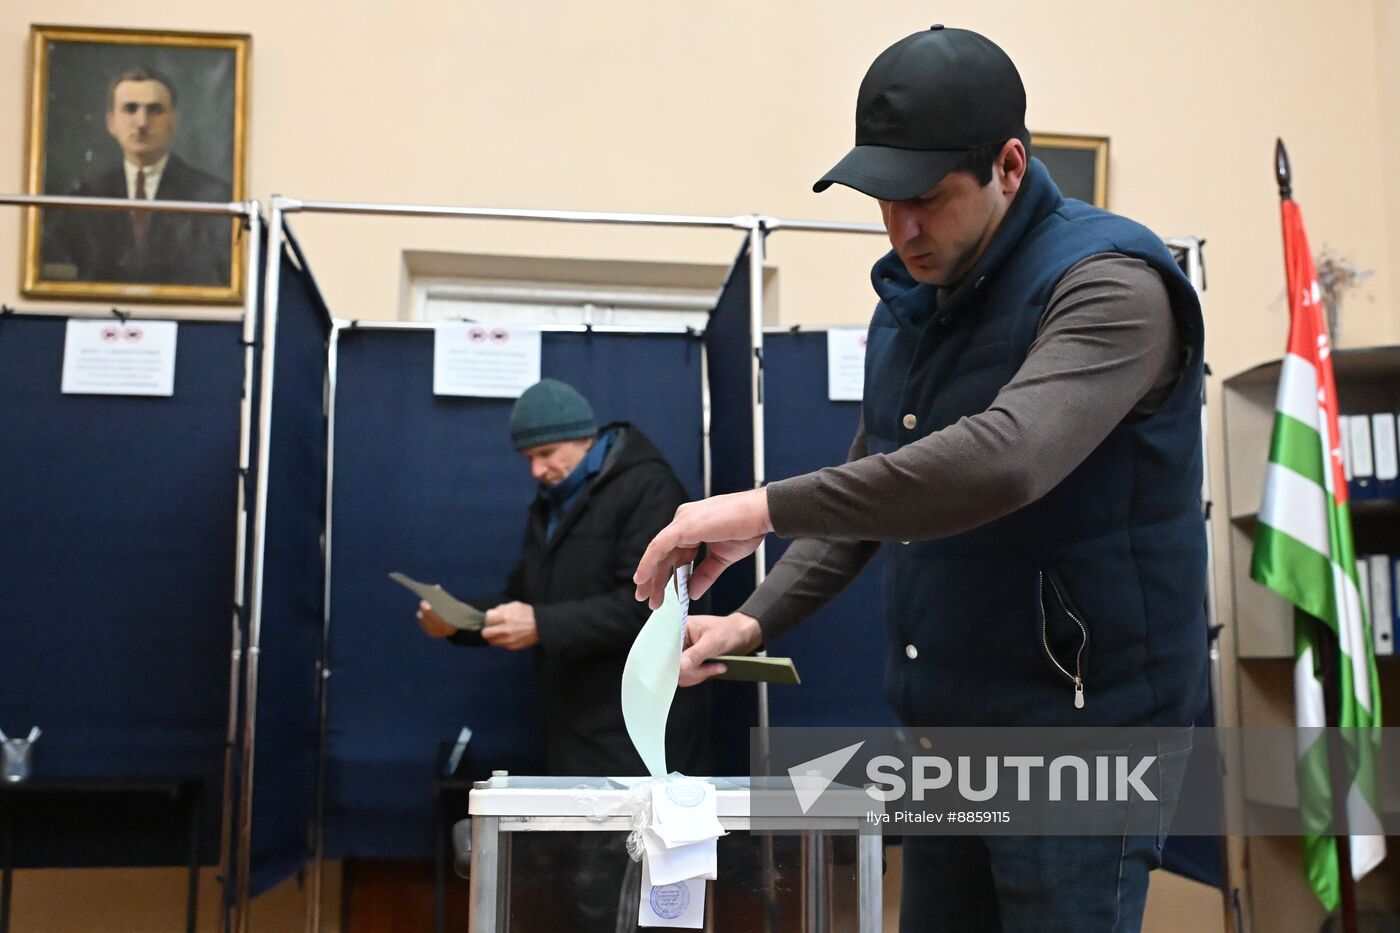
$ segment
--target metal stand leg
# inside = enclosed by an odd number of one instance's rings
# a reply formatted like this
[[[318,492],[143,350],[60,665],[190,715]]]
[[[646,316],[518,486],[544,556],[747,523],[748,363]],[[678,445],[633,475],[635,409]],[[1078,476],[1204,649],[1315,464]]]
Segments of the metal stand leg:
[[[433,809],[432,822],[435,838],[434,853],[435,857],[434,872],[434,933],[444,933],[445,895],[445,869],[449,830],[445,827],[443,818],[444,808],[441,788],[436,788],[433,797]]]
[[[500,888],[500,818],[477,816],[472,818],[471,834],[472,844],[470,874],[469,933],[503,933],[498,923],[502,906],[499,902]]]
[[[10,906],[12,886],[13,854],[13,814],[14,806],[12,800],[7,796],[3,806],[3,828],[0,833],[3,837],[0,841],[0,891],[0,933],[9,933]]]
[[[858,894],[858,933],[881,933],[883,926],[883,837],[877,833],[863,833],[858,837],[857,872]]]
[[[196,933],[201,833],[201,810],[202,786],[197,786],[192,792],[188,792],[186,802],[189,812],[189,853],[186,910],[186,933]]]
[[[827,897],[830,888],[826,841],[824,833],[812,831],[803,833],[801,840],[802,885],[803,905],[802,930],[806,933],[830,933],[830,913],[828,909]]]
[[[498,832],[497,915],[498,929],[504,932],[510,930],[511,877],[513,833],[507,832]]]
[[[773,838],[772,834],[765,834],[762,838],[762,880],[764,923],[763,933],[777,933],[780,921],[777,898],[777,887]]]

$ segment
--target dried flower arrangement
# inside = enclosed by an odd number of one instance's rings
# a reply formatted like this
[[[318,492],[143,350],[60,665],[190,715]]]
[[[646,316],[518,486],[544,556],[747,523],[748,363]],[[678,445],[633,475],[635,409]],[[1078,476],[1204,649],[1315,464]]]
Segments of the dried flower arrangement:
[[[1328,329],[1332,345],[1337,347],[1339,336],[1339,309],[1342,298],[1346,292],[1354,288],[1363,280],[1373,274],[1373,270],[1361,270],[1354,263],[1325,245],[1314,259],[1318,281],[1326,311]]]

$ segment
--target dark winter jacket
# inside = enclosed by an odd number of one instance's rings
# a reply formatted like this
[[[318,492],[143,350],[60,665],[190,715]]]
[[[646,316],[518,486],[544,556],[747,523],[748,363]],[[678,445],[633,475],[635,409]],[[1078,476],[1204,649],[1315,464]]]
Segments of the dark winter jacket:
[[[482,609],[517,600],[534,608],[539,638],[536,660],[545,732],[546,762],[551,773],[569,775],[639,775],[647,772],[626,734],[620,703],[621,676],[631,644],[650,614],[645,604],[636,601],[632,576],[650,539],[668,523],[688,495],[661,453],[639,429],[627,423],[612,423],[599,432],[614,436],[602,466],[547,537],[547,503],[541,494],[530,507],[521,558],[509,576],[504,592],[475,602]],[[678,690],[672,706],[668,730],[668,768],[696,775],[707,772],[708,691],[702,687]],[[458,635],[455,642],[480,644],[480,640]]]

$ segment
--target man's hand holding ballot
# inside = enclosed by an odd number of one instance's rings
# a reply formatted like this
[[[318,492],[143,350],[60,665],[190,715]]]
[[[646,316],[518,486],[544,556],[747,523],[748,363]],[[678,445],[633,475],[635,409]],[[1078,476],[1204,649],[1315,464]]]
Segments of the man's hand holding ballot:
[[[674,519],[653,538],[643,554],[633,579],[637,586],[636,596],[639,601],[646,601],[653,610],[661,606],[666,585],[677,567],[691,563],[697,555],[701,544],[707,545],[707,555],[690,576],[691,598],[700,599],[727,567],[753,553],[772,528],[765,490],[755,489],[684,504],[677,509]]]
[[[502,604],[486,611],[483,626],[480,630],[481,638],[490,646],[516,651],[532,647],[538,644],[539,639],[533,606],[515,601]],[[416,616],[420,629],[430,637],[447,638],[460,631],[448,623],[425,600],[420,603]]]
[[[679,674],[679,685],[683,687],[692,686],[726,673],[728,668],[722,663],[705,663],[718,656],[747,655],[758,649],[763,641],[757,620],[742,613],[736,612],[726,616],[693,615],[688,618],[686,634],[687,644],[681,656]]]
[[[532,647],[540,643],[533,607],[523,602],[513,601],[502,604],[487,611],[481,635],[487,643],[495,647],[516,651]]]

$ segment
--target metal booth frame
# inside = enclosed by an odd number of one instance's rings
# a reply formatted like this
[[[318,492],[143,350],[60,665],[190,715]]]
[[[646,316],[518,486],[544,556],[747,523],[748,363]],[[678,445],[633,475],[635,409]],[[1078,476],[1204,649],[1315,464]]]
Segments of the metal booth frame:
[[[238,750],[238,720],[240,708],[240,670],[244,649],[245,586],[248,578],[249,495],[247,487],[250,465],[253,387],[257,343],[260,252],[263,221],[258,200],[211,202],[118,199],[46,195],[0,195],[0,204],[33,209],[51,207],[214,215],[242,218],[248,245],[244,267],[243,309],[236,314],[242,324],[243,372],[240,407],[239,459],[236,476],[237,496],[234,587],[231,633],[229,692],[222,799],[221,804],[218,879],[224,893],[220,914],[221,929],[229,929],[228,896],[229,871],[235,860],[233,818],[236,801],[233,791],[234,760]],[[60,308],[45,305],[26,313],[67,318],[109,318],[116,308]],[[209,310],[164,312],[154,309],[141,315],[155,320],[230,320],[230,312]],[[256,499],[253,512],[255,543],[260,539],[266,498],[266,460],[260,451],[257,483],[261,493]],[[262,392],[271,392],[271,356],[266,357],[261,374]],[[262,420],[261,429],[265,438],[268,422]],[[250,750],[244,749],[244,759],[251,762]],[[272,335],[264,333],[268,345],[272,344]],[[240,876],[240,887],[247,884]]]
[[[720,216],[503,209],[303,200],[276,195],[271,200],[268,243],[268,258],[280,256],[286,233],[286,215],[297,213],[501,220],[586,224],[725,229],[740,231],[750,249],[751,345],[751,396],[754,414],[755,482],[761,486],[763,446],[760,360],[762,336],[762,219],[754,215]],[[332,672],[326,664],[330,633],[330,588],[333,548],[332,519],[337,353],[340,332],[348,329],[431,330],[435,325],[427,322],[367,322],[333,319],[328,345],[327,371],[327,451],[324,607],[321,650],[317,665],[318,738],[316,792],[311,831],[312,867],[306,887],[306,930],[319,930],[324,859],[324,772],[329,678]],[[250,851],[258,669],[261,623],[261,590],[265,553],[261,536],[255,536],[245,697],[245,761],[240,811],[239,884],[235,931],[245,933],[248,928],[248,862]],[[280,280],[280,263],[270,261],[265,286],[265,332],[270,335],[264,349],[264,373],[272,372]],[[705,494],[710,492],[709,403],[706,362],[702,344],[702,415]],[[638,327],[595,325],[590,329],[600,333],[685,333],[686,327]],[[269,382],[261,397],[260,423],[269,424],[274,390]],[[585,331],[591,328],[583,325],[546,325],[540,331]],[[267,454],[267,430],[261,432],[260,461]],[[766,709],[760,697],[760,723],[766,723]],[[762,580],[762,555],[760,550],[756,582]],[[260,488],[259,504],[265,503],[265,488]]]

